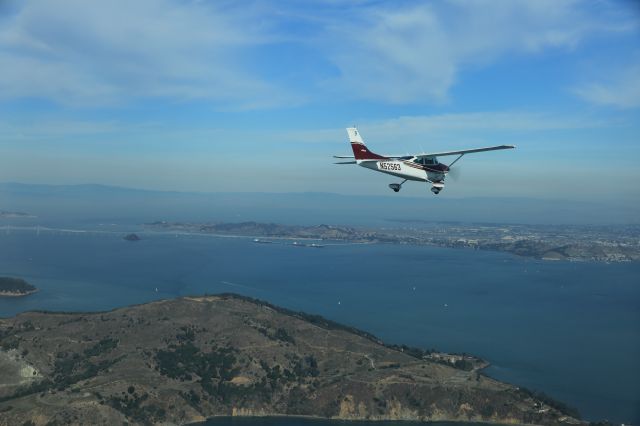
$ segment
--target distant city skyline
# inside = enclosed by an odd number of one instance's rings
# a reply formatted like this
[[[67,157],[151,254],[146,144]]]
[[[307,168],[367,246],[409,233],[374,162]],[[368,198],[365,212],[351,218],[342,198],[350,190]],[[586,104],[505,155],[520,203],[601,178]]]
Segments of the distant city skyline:
[[[92,2],[71,0],[11,1],[0,2],[0,181],[67,184],[97,183],[150,189],[215,192],[334,192],[344,194],[391,195],[387,185],[395,179],[353,167],[333,165],[332,154],[351,154],[344,128],[356,124],[372,151],[394,154],[445,150],[497,144],[516,144],[514,151],[479,154],[463,158],[460,179],[451,179],[439,197],[535,197],[640,204],[640,6],[626,1],[478,1],[398,2],[330,0],[313,2],[278,1],[216,2],[159,0]],[[398,196],[432,196],[425,184],[408,184]]]

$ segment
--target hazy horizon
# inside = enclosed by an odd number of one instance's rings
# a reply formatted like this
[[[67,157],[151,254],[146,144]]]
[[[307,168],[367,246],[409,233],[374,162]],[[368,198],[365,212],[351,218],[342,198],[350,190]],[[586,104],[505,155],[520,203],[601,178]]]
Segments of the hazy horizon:
[[[40,220],[46,221],[59,219],[84,221],[97,218],[123,217],[140,222],[159,220],[204,221],[264,221],[309,225],[323,223],[349,225],[382,226],[407,221],[483,223],[593,225],[638,225],[639,211],[631,205],[615,204],[602,205],[594,202],[518,197],[451,197],[440,200],[429,197],[396,196],[396,194],[370,195],[354,195],[324,192],[195,192],[150,190],[97,184],[58,185],[0,182],[0,210],[19,210],[38,215]]]

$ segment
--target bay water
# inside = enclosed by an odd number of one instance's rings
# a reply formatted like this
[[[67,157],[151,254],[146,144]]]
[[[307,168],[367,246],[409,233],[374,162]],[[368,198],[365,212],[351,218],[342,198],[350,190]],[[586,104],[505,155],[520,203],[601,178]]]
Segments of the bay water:
[[[41,291],[24,298],[0,298],[0,317],[9,317],[28,310],[96,311],[180,296],[232,292],[258,298],[283,307],[315,314],[371,332],[387,342],[454,352],[467,352],[488,360],[492,365],[484,372],[495,378],[543,392],[577,408],[589,420],[608,419],[615,422],[640,423],[640,263],[550,262],[518,257],[506,253],[400,245],[364,244],[329,244],[322,248],[294,246],[291,240],[279,240],[272,244],[256,244],[249,238],[139,232],[143,240],[134,242],[123,241],[121,232],[67,232],[6,229],[0,231],[0,276],[23,277]],[[270,419],[217,420],[213,424],[272,425]],[[291,419],[287,425],[304,424],[308,421]],[[313,424],[340,424],[313,420]]]

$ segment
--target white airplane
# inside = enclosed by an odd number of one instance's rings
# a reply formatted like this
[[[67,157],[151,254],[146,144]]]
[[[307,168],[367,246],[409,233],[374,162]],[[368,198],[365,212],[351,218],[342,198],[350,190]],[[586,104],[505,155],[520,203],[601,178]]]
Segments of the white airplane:
[[[414,155],[396,156],[379,155],[372,152],[365,146],[362,138],[357,128],[346,128],[354,155],[350,156],[333,156],[338,159],[355,159],[352,161],[338,162],[334,164],[356,164],[369,169],[399,177],[405,179],[400,183],[393,183],[388,185],[393,191],[398,192],[407,180],[432,183],[431,191],[437,195],[444,187],[444,181],[452,166],[466,154],[480,152],[515,148],[515,146],[507,145],[434,153],[423,153]],[[447,165],[439,162],[437,157],[458,155],[454,161]]]

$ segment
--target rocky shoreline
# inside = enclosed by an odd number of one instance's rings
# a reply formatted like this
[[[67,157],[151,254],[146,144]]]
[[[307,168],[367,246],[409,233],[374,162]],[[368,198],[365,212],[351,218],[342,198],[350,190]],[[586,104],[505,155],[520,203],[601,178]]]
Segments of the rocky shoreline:
[[[0,291],[0,297],[22,297],[30,295],[35,293],[39,290],[35,289],[37,290],[33,290],[25,292],[18,292]]]
[[[31,294],[36,293],[38,289],[23,279],[19,278],[11,277],[0,277],[0,297],[18,297],[27,296]]]

